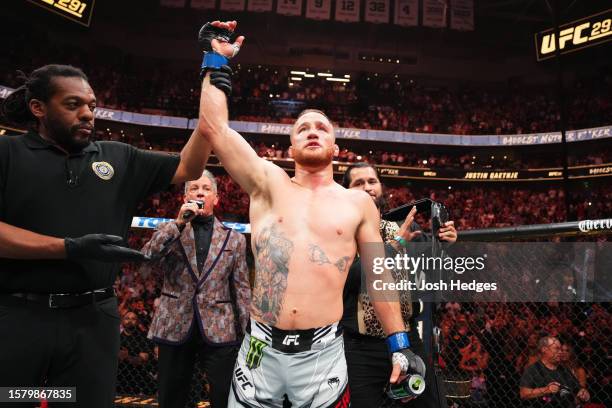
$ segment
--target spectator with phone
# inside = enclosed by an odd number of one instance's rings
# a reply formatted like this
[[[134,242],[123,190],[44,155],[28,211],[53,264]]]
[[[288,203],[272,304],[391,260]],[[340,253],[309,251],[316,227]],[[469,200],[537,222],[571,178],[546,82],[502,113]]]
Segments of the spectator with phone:
[[[541,355],[540,360],[526,369],[520,381],[520,398],[525,401],[527,407],[552,407],[567,408],[574,407],[578,401],[587,402],[590,398],[589,392],[581,386],[570,370],[564,367],[561,363],[562,349],[560,341],[556,337],[546,336],[539,339],[538,346]]]

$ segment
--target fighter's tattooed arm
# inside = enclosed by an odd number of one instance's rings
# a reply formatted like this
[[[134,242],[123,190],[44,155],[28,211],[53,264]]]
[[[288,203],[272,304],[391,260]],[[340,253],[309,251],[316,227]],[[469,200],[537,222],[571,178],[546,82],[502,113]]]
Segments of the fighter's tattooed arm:
[[[289,270],[289,259],[293,250],[293,242],[286,238],[278,229],[276,224],[262,229],[255,239],[256,279],[252,294],[253,313],[264,322],[271,325],[276,324],[282,307],[282,302],[287,286],[287,278]]]
[[[332,263],[327,256],[323,250],[318,246],[310,243],[309,248],[309,259],[318,265],[331,264]],[[350,257],[346,256],[337,260],[333,265],[338,269],[340,273],[344,272],[348,264]]]

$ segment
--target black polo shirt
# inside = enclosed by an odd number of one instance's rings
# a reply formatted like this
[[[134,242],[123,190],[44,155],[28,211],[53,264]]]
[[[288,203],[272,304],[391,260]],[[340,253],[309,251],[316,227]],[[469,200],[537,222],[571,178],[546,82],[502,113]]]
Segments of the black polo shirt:
[[[31,132],[24,135],[0,137],[0,221],[41,234],[62,238],[75,237],[93,233],[102,233],[126,236],[138,203],[150,194],[167,188],[175,172],[180,160],[178,156],[141,150],[126,144],[115,142],[92,142],[78,154],[68,155],[43,139],[37,133]],[[89,261],[45,260],[15,260],[0,258],[0,292],[75,293],[112,286],[119,268],[118,264]]]

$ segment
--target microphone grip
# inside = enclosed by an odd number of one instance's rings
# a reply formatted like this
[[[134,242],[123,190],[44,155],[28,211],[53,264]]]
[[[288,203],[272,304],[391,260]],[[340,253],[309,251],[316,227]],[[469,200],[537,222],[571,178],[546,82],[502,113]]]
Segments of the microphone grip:
[[[190,210],[186,210],[183,214],[182,219],[186,221],[187,220],[192,217],[195,213],[194,211]],[[202,209],[204,205],[204,201],[202,200],[189,200],[189,203],[193,203],[197,204],[198,208],[201,209]]]

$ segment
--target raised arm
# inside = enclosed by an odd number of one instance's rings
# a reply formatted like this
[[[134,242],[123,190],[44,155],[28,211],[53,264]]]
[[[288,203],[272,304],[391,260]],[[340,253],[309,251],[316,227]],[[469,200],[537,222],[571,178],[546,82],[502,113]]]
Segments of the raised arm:
[[[266,177],[266,168],[268,163],[262,158],[260,158],[248,143],[240,134],[229,127],[227,101],[224,93],[210,84],[210,74],[207,74],[203,84],[200,106],[199,130],[211,145],[213,150],[231,177],[250,195],[264,189]]]
[[[177,184],[182,183],[186,181],[198,179],[201,176],[212,150],[210,144],[200,133],[197,128],[193,131],[188,141],[183,148],[180,154],[180,162],[172,179],[171,184]]]
[[[241,135],[229,127],[228,118],[227,98],[224,92],[211,84],[211,73],[215,69],[208,69],[203,82],[200,103],[198,130],[210,144],[214,152],[232,178],[250,195],[264,190],[267,170],[271,167],[268,162],[258,156],[252,148]],[[207,53],[214,56],[220,55],[230,58],[236,54],[245,37],[238,37],[234,45],[217,35],[208,33],[202,34],[211,26],[232,32],[236,26],[236,21],[223,23],[217,21],[204,26],[200,33],[200,43],[202,44],[203,38],[213,38],[211,48],[215,51]]]

